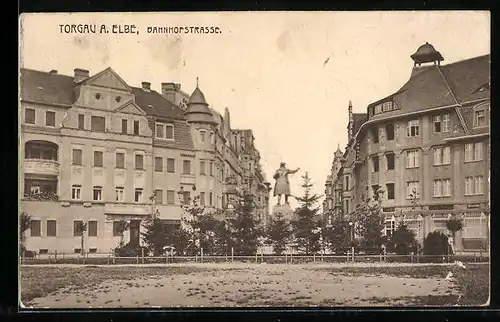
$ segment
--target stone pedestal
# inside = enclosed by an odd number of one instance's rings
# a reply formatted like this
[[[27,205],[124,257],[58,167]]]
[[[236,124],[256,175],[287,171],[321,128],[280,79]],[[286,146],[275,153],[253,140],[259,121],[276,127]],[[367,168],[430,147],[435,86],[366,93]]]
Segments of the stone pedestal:
[[[294,220],[295,218],[294,213],[289,204],[283,204],[281,205],[277,205],[273,206],[272,211],[272,216],[274,217],[279,214],[281,214],[282,215],[284,219],[290,220]]]

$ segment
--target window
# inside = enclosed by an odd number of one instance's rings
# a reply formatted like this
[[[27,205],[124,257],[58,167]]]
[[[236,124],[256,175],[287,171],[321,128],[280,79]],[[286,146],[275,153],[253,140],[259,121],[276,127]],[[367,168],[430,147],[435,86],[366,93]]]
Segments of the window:
[[[72,192],[71,196],[72,200],[81,200],[81,186],[79,185],[73,185],[72,188]]]
[[[204,175],[206,174],[205,169],[205,161],[200,161],[200,175]]]
[[[486,219],[483,213],[468,213],[464,215],[462,234],[462,238],[482,238],[486,237],[486,233],[485,229],[486,225]]]
[[[113,221],[113,236],[116,237],[120,236],[120,238],[122,234],[120,221]]]
[[[134,135],[139,135],[139,121],[135,120],[134,121],[134,126],[133,131],[134,129]]]
[[[96,201],[102,201],[102,187],[98,186],[94,186],[93,189],[93,200]]]
[[[25,111],[25,123],[30,124],[35,124],[35,111],[34,109],[26,108]]]
[[[91,237],[97,237],[98,233],[98,222],[96,221],[88,221],[88,236]]]
[[[183,163],[183,174],[191,174],[191,164],[190,160],[184,160]]]
[[[210,134],[210,143],[213,144],[214,144],[214,134],[212,131]]]
[[[438,148],[434,148],[434,165],[443,165],[450,164],[451,161],[450,156],[450,147],[436,147]]]
[[[170,125],[166,125],[166,139],[171,140],[175,139],[174,138],[174,126],[169,124]]]
[[[128,134],[128,120],[126,119],[122,119],[122,129],[121,133],[124,134]]]
[[[385,232],[386,236],[390,236],[396,229],[396,222],[394,217],[390,218],[386,218],[385,223]]]
[[[167,158],[167,172],[171,173],[175,173],[175,159],[173,158]]]
[[[79,237],[83,235],[83,231],[81,231],[82,225],[83,225],[83,221],[79,220],[75,220],[77,221],[74,221],[74,237]]]
[[[41,221],[39,220],[34,220],[32,219],[30,223],[30,232],[32,237],[40,237],[41,235]]]
[[[483,158],[483,143],[481,142],[478,142],[474,143],[469,143],[465,144],[465,162],[481,161]]]
[[[155,203],[158,204],[163,204],[163,191],[160,189],[156,189],[155,192],[154,197],[155,195]]]
[[[143,189],[141,188],[137,188],[135,189],[134,200],[136,202],[142,202],[143,193]]]
[[[122,169],[125,168],[125,153],[121,152],[116,152],[116,168]]]
[[[209,206],[213,206],[213,194],[211,191],[209,194]]]
[[[188,191],[184,191],[183,194],[183,204],[185,205],[189,205],[190,203],[190,192]]]
[[[387,170],[394,170],[395,166],[395,154],[393,153],[388,153],[386,154]]]
[[[172,205],[175,203],[175,191],[173,190],[167,190],[167,204]]]
[[[372,156],[372,171],[374,172],[378,172],[379,170],[379,157],[377,156]]]
[[[474,124],[475,127],[481,127],[486,125],[486,121],[485,110],[477,110],[479,111],[475,111]]]
[[[449,132],[450,130],[450,115],[448,114],[444,114],[442,120],[442,132]]]
[[[386,124],[385,127],[386,133],[386,137],[388,141],[394,140],[394,124]]]
[[[419,150],[410,150],[412,151],[407,151],[407,168],[415,168],[419,167],[419,157],[420,155]]]
[[[200,192],[200,204],[201,206],[205,206],[205,202],[206,198],[205,196],[205,192]]]
[[[405,224],[406,224],[408,229],[414,232],[416,240],[417,239],[423,239],[423,220],[420,215],[418,218],[414,219],[404,219]]]
[[[379,104],[374,107],[375,113],[376,114],[378,114],[382,112],[382,104]]]
[[[407,137],[414,137],[419,136],[419,120],[412,120],[408,122],[407,131]]]
[[[371,131],[371,135],[373,139],[374,144],[375,143],[379,143],[379,139],[378,128],[376,127],[377,128],[372,128]]]
[[[84,114],[79,114],[78,117],[78,129],[83,130],[85,129],[85,118]]]
[[[75,165],[82,165],[82,150],[80,149],[73,149],[72,154],[72,164]]]
[[[54,220],[47,220],[47,224],[46,228],[47,232],[46,231],[46,236],[51,237],[55,237],[56,235],[56,221]]]
[[[205,143],[206,137],[206,131],[202,130],[200,132],[200,141],[201,143]]]
[[[409,181],[411,182],[407,182],[406,193],[407,199],[418,198],[419,194],[419,182],[417,181]]]
[[[55,127],[55,112],[51,111],[47,111],[46,113],[45,124],[46,126]]]
[[[433,181],[433,196],[436,197],[442,197],[451,196],[451,179],[438,179]]]
[[[105,132],[105,117],[93,116],[91,116],[91,130],[97,132]]]
[[[484,185],[483,176],[474,176],[476,177],[471,176],[467,176],[466,178],[465,176],[465,195],[479,195],[483,194],[483,189]]]
[[[94,151],[94,167],[103,167],[103,152],[101,151]]]
[[[389,102],[384,102],[382,105],[382,110],[383,112],[387,112],[393,110],[393,102],[391,101],[387,101]]]
[[[344,177],[344,190],[347,191],[349,190],[349,177],[350,176],[346,175]]]
[[[388,200],[394,200],[395,198],[395,194],[394,183],[388,183],[387,185],[386,183],[387,192],[387,196]]]
[[[138,170],[142,170],[144,169],[144,165],[143,162],[144,156],[141,154],[136,154],[135,157],[135,169]]]
[[[117,202],[123,202],[124,200],[124,188],[122,187],[116,187],[115,190],[116,194],[116,198],[115,198]]]
[[[437,133],[441,132],[442,130],[441,116],[434,116],[433,119],[434,128],[434,132]]]
[[[48,249],[39,249],[39,254],[48,254]]]
[[[161,157],[155,157],[155,171],[158,172],[163,172],[163,158]]]
[[[164,124],[162,124],[156,123],[156,137],[159,138],[165,138]]]
[[[345,214],[349,214],[350,209],[349,208],[349,201],[351,201],[347,199],[345,200],[344,201],[344,206]]]
[[[209,170],[210,176],[214,176],[214,164],[212,160],[209,165]]]

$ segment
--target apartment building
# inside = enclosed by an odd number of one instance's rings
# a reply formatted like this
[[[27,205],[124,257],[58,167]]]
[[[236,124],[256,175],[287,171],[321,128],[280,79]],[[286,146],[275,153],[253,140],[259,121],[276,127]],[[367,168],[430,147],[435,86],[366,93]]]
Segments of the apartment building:
[[[438,230],[447,233],[446,221],[453,217],[463,219],[463,230],[457,233],[455,244],[457,250],[485,248],[489,242],[489,187],[490,151],[489,135],[490,87],[490,56],[486,55],[442,65],[443,57],[431,44],[425,43],[411,57],[414,63],[410,78],[403,86],[392,94],[369,105],[365,113],[353,113],[351,104],[349,105],[348,144],[341,160],[341,169],[336,173],[332,172],[326,186],[328,193],[326,212],[332,213],[331,204],[340,204],[342,213],[347,216],[356,206],[367,198],[380,200],[386,223],[385,233],[389,234],[395,230],[399,221],[404,220],[421,243],[429,232]],[[342,183],[341,195],[335,194],[334,179]]]
[[[232,143],[228,109],[224,118],[208,105],[199,87],[189,96],[180,91],[180,84],[163,83],[161,93],[153,90],[149,82],[142,82],[141,87],[131,87],[110,67],[92,76],[85,69],[75,69],[73,76],[62,75],[54,70],[49,72],[21,69],[20,130],[20,186],[21,210],[32,217],[31,227],[26,233],[26,248],[42,253],[53,252],[80,253],[80,235],[76,228],[79,221],[87,222],[88,226],[85,238],[85,249],[91,253],[107,252],[118,245],[120,238],[116,223],[121,220],[130,222],[130,230],[125,233],[125,241],[141,242],[142,223],[148,214],[155,213],[167,224],[178,226],[181,222],[181,206],[195,196],[209,209],[225,209],[228,204],[227,177],[241,177],[244,171],[241,167],[239,152]]]

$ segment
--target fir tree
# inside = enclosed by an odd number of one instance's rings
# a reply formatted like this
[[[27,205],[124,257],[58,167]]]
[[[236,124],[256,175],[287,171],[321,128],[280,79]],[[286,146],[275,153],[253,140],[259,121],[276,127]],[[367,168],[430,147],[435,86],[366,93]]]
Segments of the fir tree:
[[[259,242],[260,230],[257,226],[257,221],[255,221],[253,214],[253,197],[246,192],[245,191],[241,197],[241,203],[236,207],[235,211],[237,215],[235,219],[229,220],[233,238],[232,238],[234,245],[234,252],[238,255],[251,255],[256,253]]]
[[[151,252],[156,256],[161,256],[164,252],[163,250],[165,246],[168,246],[171,240],[169,240],[169,232],[166,226],[163,221],[154,214],[150,214],[145,221],[144,224],[145,231],[141,232],[142,238],[147,250]]]
[[[354,220],[356,234],[361,237],[361,246],[366,250],[371,251],[379,250],[384,240],[382,232],[385,226],[385,221],[382,215],[379,202],[371,202],[368,198],[366,201],[358,205],[353,213],[351,214]]]
[[[402,221],[399,224],[397,229],[393,232],[389,238],[389,242],[392,249],[399,255],[407,255],[416,247],[417,243],[414,232],[408,229],[407,225]]]
[[[307,171],[303,177],[303,184],[301,185],[304,191],[304,195],[301,197],[296,197],[300,204],[299,208],[295,212],[297,218],[293,223],[293,229],[295,242],[299,250],[308,254],[314,253],[320,250],[320,245],[319,241],[320,237],[320,233],[316,230],[318,226],[318,220],[317,220],[319,209],[320,208],[315,206],[321,196],[311,192],[313,185]]]
[[[273,246],[273,252],[277,255],[281,255],[285,249],[292,236],[292,232],[289,221],[285,219],[281,213],[277,213],[272,220],[266,230],[267,236],[268,238],[267,243]]]
[[[344,253],[351,245],[351,228],[348,221],[341,218],[334,221],[332,227],[326,229],[326,236],[329,242],[331,251],[338,253]]]

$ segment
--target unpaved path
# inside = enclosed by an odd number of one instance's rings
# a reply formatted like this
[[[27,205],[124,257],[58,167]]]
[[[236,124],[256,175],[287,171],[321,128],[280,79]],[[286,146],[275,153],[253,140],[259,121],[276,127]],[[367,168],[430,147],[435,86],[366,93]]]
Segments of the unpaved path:
[[[411,298],[421,296],[446,296],[458,294],[453,282],[440,277],[416,278],[381,275],[368,275],[353,274],[317,269],[323,265],[314,266],[308,265],[246,265],[242,264],[224,265],[213,264],[211,270],[190,274],[167,276],[148,276],[126,281],[121,280],[107,281],[96,285],[78,289],[64,288],[52,293],[45,297],[34,299],[30,305],[35,308],[90,308],[139,307],[229,307],[276,306],[363,306],[411,305]]]

